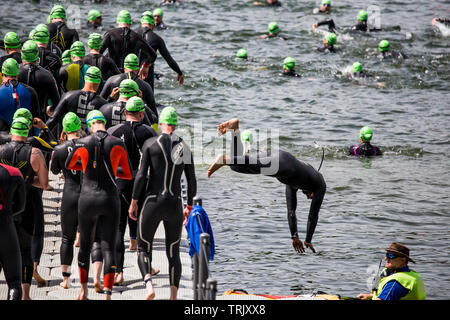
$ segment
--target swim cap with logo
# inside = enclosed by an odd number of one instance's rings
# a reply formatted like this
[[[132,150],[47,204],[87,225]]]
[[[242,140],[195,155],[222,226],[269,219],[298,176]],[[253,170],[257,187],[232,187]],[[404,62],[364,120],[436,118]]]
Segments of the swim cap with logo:
[[[165,107],[161,112],[159,116],[159,123],[164,124],[177,125],[178,123],[178,117],[175,108],[171,107]]]
[[[39,50],[37,44],[32,40],[28,40],[23,44],[21,52],[21,57],[23,61],[29,62],[33,62],[39,59]]]
[[[336,45],[337,39],[336,34],[335,34],[331,32],[326,35],[325,39],[328,45],[333,46],[335,43]]]
[[[131,16],[130,12],[127,10],[122,10],[118,13],[116,22],[119,23],[131,24],[132,23]]]
[[[142,14],[141,23],[142,24],[146,23],[151,25],[155,25],[153,14],[151,11],[146,11]]]
[[[14,77],[19,75],[19,66],[18,62],[14,59],[13,58],[9,58],[5,60],[2,66],[1,73],[7,76]]]
[[[18,35],[14,32],[8,32],[4,37],[4,47],[13,49],[17,48],[21,46],[21,43]]]
[[[98,33],[93,33],[89,35],[88,42],[88,47],[92,49],[97,50],[101,48],[102,44],[102,36]]]
[[[134,96],[129,99],[126,104],[125,109],[130,112],[141,112],[145,110],[145,104],[143,100],[139,97],[138,96]]]
[[[55,5],[51,10],[50,15],[51,19],[59,18],[66,19],[66,13],[64,8],[60,5]]]
[[[40,43],[48,43],[50,35],[47,26],[44,24],[40,24],[34,29],[34,33],[32,35],[32,40],[33,40]]]
[[[289,70],[293,70],[295,67],[295,60],[291,57],[286,57],[283,62],[283,65],[285,69]]]
[[[89,128],[90,127],[92,123],[98,120],[99,120],[103,121],[106,126],[106,119],[102,113],[98,110],[92,110],[87,114],[86,121],[86,122]]]
[[[274,34],[279,32],[279,28],[276,22],[270,22],[268,25],[268,30],[269,34]]]
[[[62,126],[64,131],[67,132],[73,132],[78,131],[81,127],[81,121],[79,117],[73,112],[68,112],[64,117],[62,121]]]
[[[72,63],[71,54],[70,50],[68,49],[69,50],[65,50],[62,54],[62,63],[65,64]]]
[[[247,51],[245,49],[241,48],[242,49],[239,49],[236,55],[236,57],[244,59],[248,58],[247,57]]]
[[[102,16],[101,15],[101,14],[99,10],[93,9],[89,11],[88,16],[88,21],[92,21]]]
[[[75,41],[71,46],[70,48],[71,56],[82,57],[82,59],[85,55],[85,48],[84,44],[80,41]]]
[[[153,15],[153,16],[157,15],[161,16],[162,19],[163,17],[163,12],[161,8],[156,8],[155,10],[154,8]]]
[[[92,83],[97,84],[101,83],[102,78],[101,71],[98,67],[94,66],[92,66],[87,69],[86,74],[84,78],[85,82],[89,82]]]
[[[357,16],[357,21],[367,21],[368,17],[367,11],[363,10],[359,11],[359,12]]]
[[[125,97],[129,98],[135,96],[139,93],[139,89],[138,85],[134,80],[130,79],[125,79],[123,80],[122,80],[119,86],[119,92],[121,97]]]
[[[352,66],[353,70],[355,73],[360,72],[362,71],[362,67],[361,63],[357,62],[354,62]]]
[[[29,109],[23,108],[23,107],[16,110],[13,116],[13,120],[20,117],[27,119],[30,125],[33,120],[33,117]]]
[[[127,55],[124,61],[124,68],[131,70],[139,70],[140,65],[139,60],[139,58],[133,53],[131,53]]]
[[[30,128],[30,124],[28,120],[25,118],[21,117],[17,117],[17,118],[13,120],[10,130],[10,134],[24,137],[28,137],[29,132]]]
[[[388,40],[383,40],[379,42],[379,50],[380,52],[389,51],[390,48],[390,44]]]
[[[360,137],[363,142],[370,142],[371,139],[373,134],[372,130],[369,126],[365,126],[361,128],[360,133]]]
[[[253,135],[251,131],[250,130],[246,130],[242,132],[241,137],[241,141],[243,142],[247,142],[252,143],[253,139]]]

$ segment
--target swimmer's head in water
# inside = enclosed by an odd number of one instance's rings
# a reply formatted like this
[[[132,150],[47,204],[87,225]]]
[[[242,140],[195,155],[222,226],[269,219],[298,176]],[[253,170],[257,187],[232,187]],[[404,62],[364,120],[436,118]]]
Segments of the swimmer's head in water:
[[[378,47],[380,52],[382,52],[389,51],[390,47],[390,44],[388,40],[382,40],[381,42],[380,40]]]
[[[30,127],[30,123],[27,119],[22,117],[17,117],[19,118],[14,119],[11,125],[10,132],[11,135],[15,135],[24,137],[28,137],[28,135]]]
[[[253,135],[251,131],[250,130],[246,130],[241,133],[241,141],[244,142],[252,143],[253,141]]]
[[[153,18],[153,13],[150,11],[146,11],[142,14],[141,23],[142,24],[146,23],[151,25],[155,25],[154,16]]]
[[[81,127],[81,121],[79,117],[73,112],[68,112],[64,117],[62,121],[62,126],[64,131],[67,132],[74,132],[78,131]]]
[[[161,16],[159,17],[163,18],[163,12],[161,8],[156,8],[155,10],[154,8],[153,15],[154,16]]]
[[[85,79],[84,77],[85,82],[88,82],[96,84],[100,84],[102,79],[101,71],[98,67],[94,66],[92,66],[88,68],[86,72]]]
[[[21,52],[21,59],[24,61],[29,62],[33,62],[39,59],[39,50],[37,45],[35,41],[31,40],[28,40],[23,44]]]
[[[327,34],[324,40],[328,46],[333,46],[337,41],[337,37],[335,33],[334,33],[331,32]]]
[[[365,126],[360,129],[360,139],[364,142],[370,142],[370,141],[372,137],[373,133],[372,129],[368,126]]]
[[[130,79],[125,79],[123,80],[122,80],[119,86],[119,92],[121,97],[131,98],[131,97],[135,96],[139,93],[139,89],[138,85],[134,80]]]
[[[33,117],[30,111],[31,110],[29,110],[25,108],[20,108],[16,110],[13,116],[13,120],[20,117],[27,119],[30,124],[33,120]]]
[[[101,14],[99,10],[93,9],[89,11],[88,16],[88,21],[90,22],[96,19],[101,17]]]
[[[290,70],[294,70],[295,66],[295,60],[291,57],[286,57],[283,62],[283,66],[285,69],[289,71]]]
[[[80,41],[76,41],[71,45],[70,49],[71,55],[72,56],[83,58],[85,55],[85,48],[84,44]]]
[[[116,21],[117,23],[118,24],[122,23],[127,24],[131,24],[132,22],[131,15],[129,11],[127,10],[122,10],[118,13]]]
[[[131,53],[127,55],[124,61],[124,68],[131,70],[139,70],[140,66],[139,58],[133,53]]]
[[[66,12],[63,6],[59,5],[56,5],[51,9],[50,14],[50,18],[53,19],[61,18],[62,19],[66,19]]]
[[[88,42],[88,47],[91,49],[97,50],[101,48],[102,42],[102,36],[98,33],[93,33],[89,35]]]
[[[275,22],[270,22],[268,25],[268,30],[269,34],[276,34],[280,32],[278,24]]]
[[[9,58],[5,60],[2,66],[1,73],[6,76],[13,77],[15,77],[19,75],[19,65],[17,61],[13,58]]]
[[[367,11],[363,10],[362,10],[358,12],[357,19],[358,22],[367,21],[368,17]]]
[[[20,39],[16,32],[8,32],[4,37],[4,47],[14,49],[20,47],[21,45]]]
[[[178,116],[176,111],[175,108],[171,107],[165,107],[161,112],[159,116],[159,123],[162,124],[177,125],[178,123]]]
[[[358,73],[356,72],[361,72],[362,70],[362,66],[360,62],[354,62],[352,66],[353,72]]]
[[[143,100],[139,97],[138,96],[134,96],[129,99],[126,104],[125,109],[130,112],[141,112],[145,110],[145,104]]]
[[[92,124],[93,123],[98,120],[103,121],[106,126],[106,119],[103,114],[103,113],[98,110],[91,110],[86,117],[86,122],[88,127],[90,127]]]
[[[245,49],[241,48],[242,49],[239,49],[236,55],[236,57],[244,59],[247,59],[247,51]]]
[[[324,12],[330,9],[331,7],[331,1],[329,0],[324,0],[321,2],[320,11]]]

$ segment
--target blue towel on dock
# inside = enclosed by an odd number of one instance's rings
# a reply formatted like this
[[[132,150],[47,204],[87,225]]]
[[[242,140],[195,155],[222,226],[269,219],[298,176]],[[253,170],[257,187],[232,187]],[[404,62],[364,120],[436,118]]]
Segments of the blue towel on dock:
[[[185,226],[190,240],[189,243],[189,254],[191,258],[196,251],[199,255],[200,247],[200,233],[208,233],[210,236],[210,246],[209,259],[212,261],[215,253],[215,248],[213,232],[209,219],[204,209],[199,205],[195,205],[192,210]]]

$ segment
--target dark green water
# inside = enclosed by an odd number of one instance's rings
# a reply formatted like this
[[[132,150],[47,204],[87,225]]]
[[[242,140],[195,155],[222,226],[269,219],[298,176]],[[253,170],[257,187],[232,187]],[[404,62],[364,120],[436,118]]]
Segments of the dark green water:
[[[213,227],[216,244],[216,256],[210,268],[219,285],[219,293],[234,288],[241,288],[253,293],[287,294],[305,294],[320,290],[352,297],[367,290],[368,271],[377,266],[383,254],[382,248],[394,241],[406,243],[416,264],[411,267],[424,276],[428,299],[448,299],[450,287],[449,266],[450,233],[449,224],[449,121],[450,39],[431,27],[430,22],[433,17],[449,14],[450,1],[373,1],[370,5],[378,6],[382,31],[368,35],[339,33],[338,44],[342,52],[327,56],[314,50],[321,45],[321,35],[311,30],[311,25],[324,17],[311,14],[319,2],[283,0],[283,8],[254,7],[251,1],[184,1],[181,5],[164,7],[164,20],[170,28],[160,33],[185,74],[185,85],[179,88],[173,72],[159,56],[155,68],[166,75],[155,86],[156,102],[177,108],[181,118],[180,134],[192,142],[197,164],[198,195],[202,198]],[[280,147],[318,168],[322,151],[314,146],[314,141],[327,148],[322,170],[328,187],[313,241],[317,253],[296,254],[292,247],[287,221],[283,186],[277,180],[262,176],[240,175],[224,167],[207,180],[206,171],[222,141],[214,138],[216,125],[232,117],[240,117],[242,128],[267,130],[279,133]],[[37,24],[45,21],[53,2],[31,3],[6,1],[8,9],[0,14],[1,35],[10,30],[28,32]],[[156,1],[110,1],[103,5],[70,1],[76,13],[86,15],[90,8],[99,8],[103,15],[105,30],[113,27],[117,11],[127,8],[137,23],[142,12],[156,7]],[[374,129],[373,142],[385,152],[384,157],[373,159],[357,159],[346,156],[347,146],[358,142],[358,131],[365,124]],[[334,9],[331,15],[337,26],[352,26],[359,9],[368,9],[352,1],[333,1]],[[345,69],[357,60],[385,86],[351,81],[344,76]],[[385,38],[389,40],[392,48],[404,51],[410,58],[397,64],[376,59],[378,42]],[[286,56],[294,56],[301,79],[280,76],[282,61]],[[297,214],[300,234],[304,237],[309,201],[300,193]],[[277,21],[286,40],[256,40],[265,32],[270,21]],[[237,60],[234,55],[240,47],[248,49],[248,61]],[[87,42],[88,32],[80,30],[83,42]],[[198,134],[194,126],[200,125],[204,134]]]

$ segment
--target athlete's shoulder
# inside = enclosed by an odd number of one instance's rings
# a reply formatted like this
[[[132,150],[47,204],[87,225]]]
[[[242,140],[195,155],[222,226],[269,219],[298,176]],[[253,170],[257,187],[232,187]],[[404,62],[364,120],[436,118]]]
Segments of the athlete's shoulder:
[[[14,176],[23,178],[23,176],[21,172],[18,168],[11,166],[3,164],[0,164],[0,166],[1,166],[6,169],[10,176],[14,177],[16,177]]]

